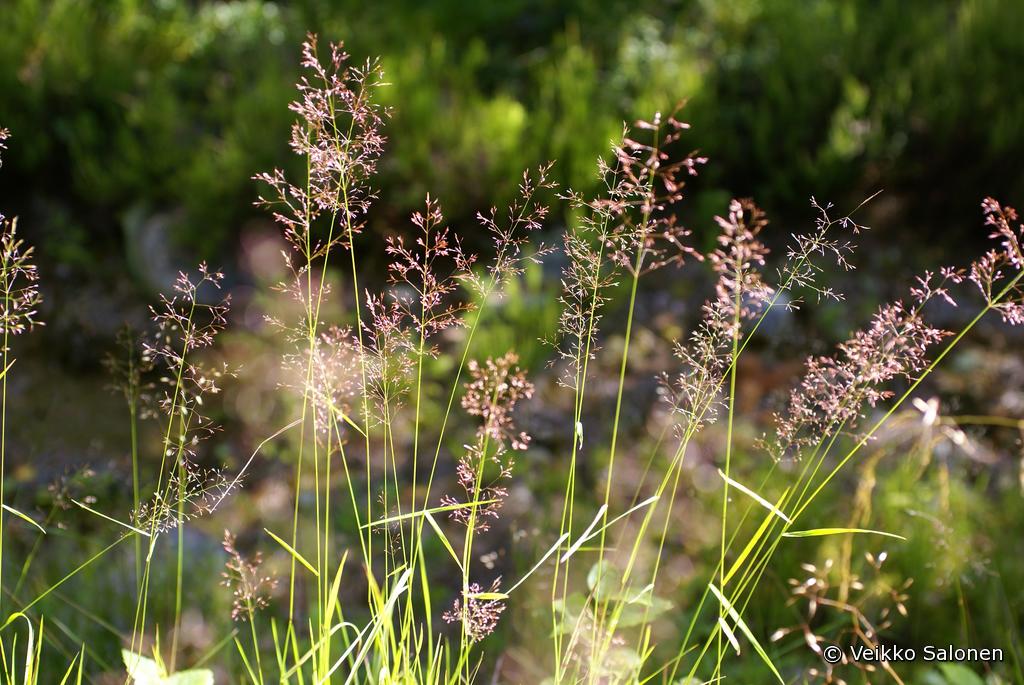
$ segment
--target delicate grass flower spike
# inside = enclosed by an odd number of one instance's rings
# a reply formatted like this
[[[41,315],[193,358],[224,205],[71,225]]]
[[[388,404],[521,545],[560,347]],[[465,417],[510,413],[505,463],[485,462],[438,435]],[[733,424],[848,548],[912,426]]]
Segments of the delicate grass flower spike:
[[[525,432],[517,430],[513,422],[512,413],[517,403],[533,396],[534,388],[517,365],[518,357],[510,352],[497,359],[487,359],[482,366],[474,360],[469,363],[468,370],[471,379],[462,400],[462,406],[469,415],[479,417],[480,423],[473,443],[464,447],[464,453],[457,465],[458,483],[466,493],[468,507],[454,508],[448,516],[478,532],[486,532],[489,528],[488,519],[495,519],[508,490],[499,483],[512,477],[514,462],[510,450],[526,450],[530,438]],[[485,484],[484,473],[489,463],[496,467],[494,476]],[[462,503],[451,496],[443,496],[442,504],[454,507]]]
[[[277,580],[262,570],[263,559],[259,552],[253,559],[247,559],[237,550],[235,538],[230,532],[225,531],[222,545],[228,557],[223,574],[223,584],[231,589],[234,598],[232,606],[232,619],[237,621],[242,620],[252,621],[256,612],[269,606],[270,596],[277,585]]]
[[[0,294],[3,298],[3,309],[0,313],[0,330],[6,336],[19,335],[28,331],[35,325],[40,325],[37,316],[41,298],[38,288],[38,272],[32,261],[34,249],[17,236],[17,219],[7,219],[0,214],[0,226],[3,233],[0,239],[0,271],[3,275],[3,281],[0,285]]]

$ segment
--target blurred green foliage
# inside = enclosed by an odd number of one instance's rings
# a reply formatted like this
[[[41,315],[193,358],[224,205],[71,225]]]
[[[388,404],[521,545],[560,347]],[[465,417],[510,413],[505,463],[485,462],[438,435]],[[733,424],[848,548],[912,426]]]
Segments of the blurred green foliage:
[[[532,0],[497,3],[432,2],[187,2],[171,0],[8,0],[0,5],[0,115],[17,136],[8,158],[4,206],[40,215],[38,223],[62,236],[58,260],[80,261],[121,242],[127,209],[173,213],[176,239],[190,250],[216,256],[254,213],[252,173],[293,161],[286,146],[299,42],[307,29],[345,42],[354,56],[382,55],[390,84],[381,97],[394,109],[381,181],[382,201],[372,220],[378,227],[399,227],[428,190],[441,199],[452,221],[468,228],[476,211],[511,197],[522,169],[555,158],[557,180],[585,191],[595,186],[594,161],[627,122],[688,99],[685,116],[696,128],[685,144],[698,146],[713,159],[691,205],[701,219],[719,210],[729,195],[755,195],[778,221],[808,219],[807,195],[853,202],[884,186],[900,221],[952,239],[975,227],[975,205],[985,193],[1018,199],[1024,192],[1024,179],[1016,162],[1024,151],[1024,74],[1006,66],[1024,63],[1024,5],[1014,0],[912,1],[897,3],[773,0],[605,3],[594,0],[548,3]]]

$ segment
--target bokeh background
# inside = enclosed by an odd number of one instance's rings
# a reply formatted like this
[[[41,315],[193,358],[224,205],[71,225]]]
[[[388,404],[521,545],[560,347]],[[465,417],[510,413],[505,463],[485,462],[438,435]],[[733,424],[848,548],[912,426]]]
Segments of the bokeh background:
[[[231,468],[275,427],[276,344],[261,326],[269,285],[281,276],[275,227],[253,203],[259,193],[253,173],[299,162],[286,147],[301,39],[308,30],[341,41],[356,59],[380,55],[389,84],[379,95],[394,110],[363,248],[368,281],[381,272],[380,236],[408,230],[408,216],[428,192],[441,201],[448,221],[474,248],[486,251],[474,214],[512,198],[523,169],[554,159],[553,179],[586,194],[597,190],[596,160],[621,133],[623,124],[686,103],[680,117],[693,125],[684,141],[711,160],[692,185],[681,213],[702,248],[714,244],[713,216],[733,197],[754,196],[772,221],[768,243],[781,252],[789,233],[813,226],[812,196],[846,210],[882,190],[856,217],[867,226],[854,274],[834,274],[848,300],[772,320],[772,341],[759,344],[742,381],[750,444],[807,352],[822,351],[863,322],[881,300],[904,292],[914,273],[927,266],[959,262],[984,248],[979,203],[985,195],[1024,204],[1024,5],[1016,0],[873,2],[868,0],[600,1],[404,2],[109,0],[3,0],[0,4],[0,123],[14,133],[0,173],[0,205],[38,250],[46,327],[18,342],[9,427],[15,473],[12,495],[43,515],[53,507],[55,482],[87,492],[111,511],[124,510],[125,411],[101,364],[125,321],[144,328],[149,304],[177,272],[206,259],[223,269],[236,303],[224,356],[242,368],[217,411],[225,429],[206,459]],[[941,639],[1018,649],[1024,579],[1019,419],[1024,411],[1024,364],[1017,339],[995,324],[983,327],[925,391],[944,394],[944,411],[1007,418],[1001,425],[967,428],[974,452],[918,438],[914,414],[881,452],[870,523],[920,534],[887,562],[918,581],[895,638],[913,644]],[[670,348],[706,294],[707,280],[672,272],[641,297],[638,377],[652,377],[629,388],[638,471],[659,416],[653,374],[671,365]],[[526,540],[557,509],[566,407],[528,416],[536,444],[521,474],[510,513],[494,544],[500,568],[521,568],[535,551]],[[544,391],[556,392],[544,369],[551,352],[536,339],[554,332],[558,317],[556,263],[530,270],[500,307],[500,318],[481,335],[480,356],[514,345]],[[217,573],[219,529],[259,530],[276,516],[288,518],[290,497],[274,476],[290,472],[284,446],[261,466],[233,512],[197,528],[193,543],[209,561],[195,574]],[[679,542],[669,549],[677,579],[678,625],[686,625],[688,581],[700,577],[716,535],[706,472],[715,455],[696,455]],[[100,660],[115,667],[119,625],[96,626],[100,598],[125,581],[112,565],[80,579],[81,613],[62,608],[66,630],[51,638],[69,648],[73,635],[90,635]],[[192,587],[194,605],[210,608],[190,615],[195,653],[205,653],[224,635],[227,597],[211,583]],[[54,579],[66,560],[96,546],[98,522],[74,522],[68,513],[66,548],[50,552]],[[514,666],[532,620],[524,608],[504,631],[510,682],[531,680]],[[819,564],[843,551],[807,543],[781,564],[777,590],[800,560]],[[952,472],[954,512],[934,510],[937,462]],[[768,628],[793,623],[778,597],[759,617]],[[564,205],[554,207],[546,240],[574,219]],[[609,315],[607,370],[614,366],[616,318]],[[853,497],[821,516],[847,516]],[[929,682],[972,682],[934,671]],[[1021,676],[1020,662],[1005,664],[1004,677]],[[941,312],[953,326],[963,312]]]

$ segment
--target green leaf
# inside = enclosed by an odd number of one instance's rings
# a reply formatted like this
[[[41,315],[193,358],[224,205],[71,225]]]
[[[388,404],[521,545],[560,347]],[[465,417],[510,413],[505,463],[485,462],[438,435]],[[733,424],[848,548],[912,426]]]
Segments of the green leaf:
[[[340,588],[340,584],[344,568],[348,555],[348,551],[346,550],[339,565],[328,596],[327,610],[324,612],[328,623],[332,622],[335,608],[337,604]]]
[[[602,560],[592,565],[588,573],[587,585],[597,601],[606,601],[619,599],[622,582],[621,574],[608,560]]]
[[[673,607],[673,602],[659,597],[651,597],[645,603],[625,604],[620,610],[617,622],[617,627],[626,628],[638,626],[653,620]]]
[[[163,682],[167,685],[214,685],[214,680],[212,671],[205,669],[194,669],[176,673],[170,676]]]
[[[722,581],[723,588],[742,566],[758,542],[763,536],[774,519],[774,512],[770,511],[751,539],[734,562],[731,568]],[[783,493],[773,509],[777,508],[785,498],[789,491],[788,487]]]
[[[130,525],[100,512],[74,499],[70,500],[82,509],[102,518],[146,537],[151,537],[149,532]]]
[[[126,649],[122,649],[122,657],[129,676],[135,685],[159,685],[164,683],[164,671],[154,660],[132,652]]]
[[[12,360],[5,368],[0,371],[0,379],[2,379],[13,365],[16,360]]]
[[[359,527],[364,529],[375,526],[386,525],[419,517],[428,515],[431,513],[439,513],[465,509],[472,509],[489,505],[498,502],[496,498],[481,501],[464,503],[435,507],[430,509],[425,509],[400,515],[396,515],[363,524]]]
[[[984,680],[976,673],[967,667],[961,664],[952,662],[939,663],[939,668],[949,685],[985,685]]]
[[[741,654],[741,650],[740,645],[735,635],[729,626],[725,618],[720,616],[718,619],[719,626],[737,655]]]
[[[819,528],[800,531],[791,531],[783,533],[783,537],[800,538],[835,535],[851,533],[862,534],[873,534],[897,539],[906,541],[906,538],[897,534],[877,530],[856,528]]]
[[[154,660],[132,652],[126,649],[122,649],[122,658],[125,664],[128,674],[132,681],[133,685],[214,685],[214,679],[212,671],[205,669],[195,669],[183,671],[170,675],[166,674],[163,666]]]

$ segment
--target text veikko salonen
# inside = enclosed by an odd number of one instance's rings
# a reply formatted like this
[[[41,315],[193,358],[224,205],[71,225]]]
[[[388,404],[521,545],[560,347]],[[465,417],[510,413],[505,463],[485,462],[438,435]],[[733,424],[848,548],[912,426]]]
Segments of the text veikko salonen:
[[[1003,650],[999,648],[962,648],[951,645],[940,646],[926,645],[918,650],[888,645],[881,645],[876,647],[858,646],[851,647],[849,653],[854,660],[861,662],[908,662],[920,660],[930,662],[1003,662]]]

